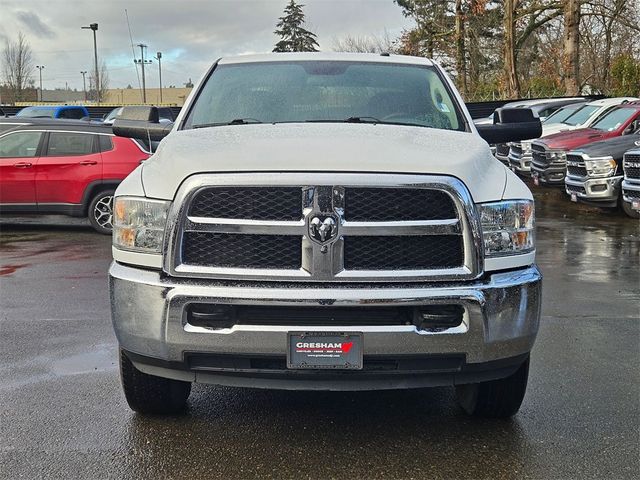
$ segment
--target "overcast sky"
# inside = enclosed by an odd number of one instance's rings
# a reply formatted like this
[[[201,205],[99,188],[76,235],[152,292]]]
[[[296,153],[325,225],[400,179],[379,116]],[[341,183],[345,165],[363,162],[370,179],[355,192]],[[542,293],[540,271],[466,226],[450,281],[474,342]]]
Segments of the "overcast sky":
[[[48,89],[59,87],[82,88],[81,70],[91,70],[93,63],[93,42],[90,30],[81,30],[81,26],[98,22],[98,56],[105,60],[109,71],[111,88],[137,87],[138,82],[125,14],[127,8],[134,44],[146,43],[150,57],[162,50],[163,85],[181,86],[191,78],[195,82],[210,64],[219,56],[271,51],[278,38],[272,32],[288,0],[1,0],[0,41],[13,40],[22,30],[31,46],[35,65],[43,65],[43,88]],[[410,20],[404,18],[399,7],[391,0],[303,0],[308,29],[316,33],[322,50],[331,50],[335,39],[348,35],[387,34],[392,38],[398,37],[403,28],[412,26]],[[147,86],[156,88],[159,80],[156,61],[147,73]],[[141,51],[136,47],[135,55],[138,59]]]

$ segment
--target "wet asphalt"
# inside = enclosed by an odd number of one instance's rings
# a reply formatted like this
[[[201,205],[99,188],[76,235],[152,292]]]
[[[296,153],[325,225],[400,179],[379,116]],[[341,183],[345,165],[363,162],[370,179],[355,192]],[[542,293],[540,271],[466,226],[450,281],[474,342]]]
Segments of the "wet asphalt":
[[[185,478],[514,478],[639,478],[640,467],[640,223],[616,213],[570,204],[560,190],[539,188],[536,192],[538,215],[538,262],[544,274],[544,306],[540,332],[532,357],[529,386],[520,414],[507,421],[470,419],[456,407],[452,388],[368,393],[323,393],[268,391],[195,385],[186,415],[173,417],[143,417],[130,412],[121,392],[117,370],[116,343],[110,324],[106,274],[110,258],[110,238],[95,234],[81,222],[47,218],[44,224],[3,219],[0,225],[0,479],[88,478],[146,479]]]

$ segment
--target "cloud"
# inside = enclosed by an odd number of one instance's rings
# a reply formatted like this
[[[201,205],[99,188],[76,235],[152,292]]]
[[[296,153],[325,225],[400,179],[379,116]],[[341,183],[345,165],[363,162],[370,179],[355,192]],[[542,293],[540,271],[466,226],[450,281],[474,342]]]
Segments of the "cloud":
[[[25,25],[29,31],[33,32],[37,37],[51,39],[56,37],[55,32],[44,23],[36,13],[27,11],[19,11],[15,14],[17,19]]]
[[[270,52],[277,40],[273,32],[276,24],[289,0],[110,0],[68,0],[62,1],[40,0],[2,0],[2,21],[0,25],[0,38],[14,39],[23,27],[32,48],[35,62],[47,66],[43,73],[44,88],[64,87],[67,82],[71,88],[82,88],[81,70],[90,70],[93,64],[93,39],[90,31],[79,28],[95,21],[99,24],[97,39],[99,57],[106,62],[113,89],[138,84],[134,59],[141,57],[139,48],[132,49],[131,44],[143,43],[149,45],[146,57],[151,59],[158,50],[163,52],[163,84],[180,86],[190,78],[196,81],[218,57],[252,52]],[[317,34],[321,49],[331,50],[335,39],[350,35],[383,35],[386,30],[393,39],[411,23],[392,0],[302,0],[309,28]],[[157,64],[150,67],[147,85],[157,87]],[[128,11],[132,36],[130,40],[125,14],[125,7]]]

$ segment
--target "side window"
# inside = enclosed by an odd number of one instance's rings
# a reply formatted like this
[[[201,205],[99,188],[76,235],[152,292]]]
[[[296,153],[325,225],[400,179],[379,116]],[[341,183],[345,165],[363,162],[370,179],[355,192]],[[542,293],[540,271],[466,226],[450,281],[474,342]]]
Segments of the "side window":
[[[59,117],[59,118],[70,119],[81,119],[84,117],[83,112],[79,109],[65,109],[60,112]]]
[[[100,150],[102,152],[107,152],[114,149],[113,142],[112,137],[111,137],[107,135],[100,135],[98,136],[99,140]]]
[[[33,157],[35,157],[42,134],[42,132],[17,132],[9,134],[0,138],[0,158]]]
[[[94,153],[94,135],[83,133],[50,132],[47,151],[47,156],[65,156],[86,155]]]

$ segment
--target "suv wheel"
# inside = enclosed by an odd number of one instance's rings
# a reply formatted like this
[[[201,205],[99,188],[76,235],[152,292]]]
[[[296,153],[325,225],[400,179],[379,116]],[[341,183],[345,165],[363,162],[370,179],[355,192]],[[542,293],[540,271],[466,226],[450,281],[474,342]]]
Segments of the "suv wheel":
[[[121,381],[127,402],[131,409],[142,414],[175,414],[184,410],[191,390],[191,383],[182,381],[164,378],[146,374],[138,370],[120,348],[120,371]]]
[[[527,359],[518,369],[515,373],[506,378],[485,382],[456,386],[456,393],[459,405],[469,414],[478,417],[507,418],[512,416],[519,410],[525,394],[528,379],[529,359]]]
[[[620,203],[623,211],[627,216],[632,218],[639,219],[640,217],[640,211],[634,210],[632,207],[631,203],[627,202],[625,202],[621,197]]]
[[[95,195],[91,201],[88,210],[88,216],[91,226],[98,232],[102,234],[111,234],[112,230],[112,214],[114,190],[104,190]]]

